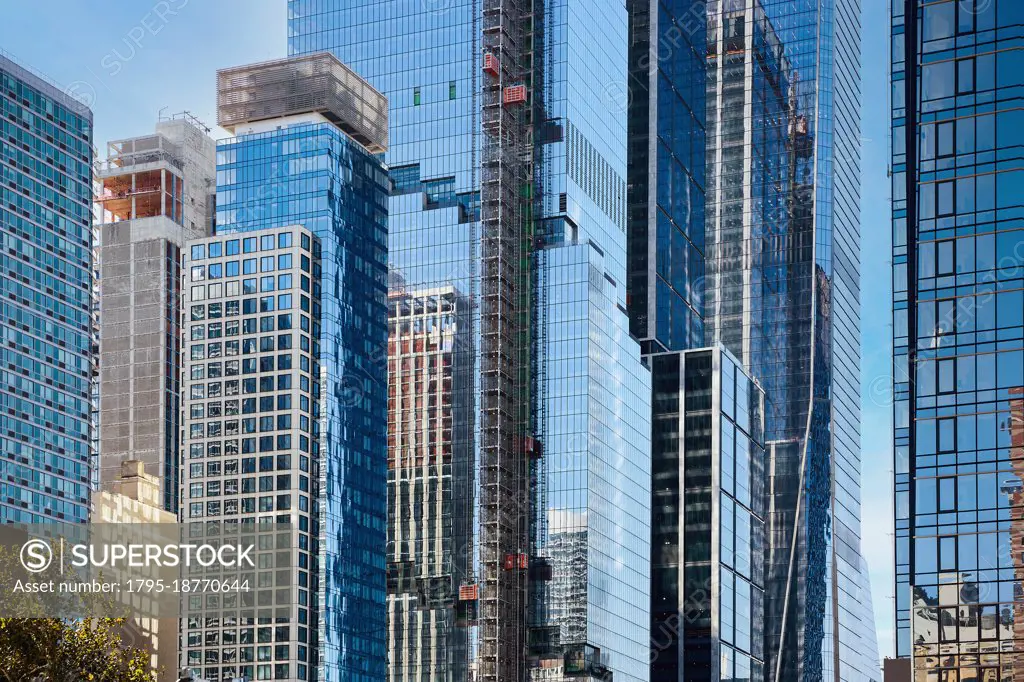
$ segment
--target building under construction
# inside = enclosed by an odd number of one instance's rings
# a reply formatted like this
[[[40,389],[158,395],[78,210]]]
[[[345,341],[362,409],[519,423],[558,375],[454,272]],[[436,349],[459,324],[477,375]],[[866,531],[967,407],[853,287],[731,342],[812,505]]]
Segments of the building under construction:
[[[158,122],[153,134],[109,142],[106,160],[95,164],[95,198],[98,237],[99,393],[99,475],[101,486],[119,479],[122,460],[141,460],[146,473],[160,478],[164,509],[177,512],[179,472],[180,296],[180,250],[186,240],[211,234],[215,172],[215,145],[205,125],[186,113]]]
[[[453,0],[440,11],[432,3],[387,5],[371,0],[336,1],[291,5],[289,50],[300,56],[330,50],[387,96],[391,104],[389,238],[393,330],[418,292],[456,289],[464,299],[453,319],[473,360],[452,366],[453,405],[465,404],[472,426],[452,430],[451,457],[468,457],[471,467],[452,467],[452,478],[430,483],[453,516],[426,516],[415,490],[427,491],[425,480],[400,484],[391,502],[390,537],[397,542],[413,531],[448,543],[465,532],[464,561],[431,566],[432,555],[407,556],[404,547],[389,548],[389,679],[503,682],[565,678],[639,680],[647,679],[649,523],[649,373],[641,366],[639,347],[629,336],[625,304],[626,110],[608,106],[608,89],[626,93],[627,18],[624,5],[609,0],[557,4],[538,0]],[[392,414],[392,477],[424,475],[418,458],[408,470],[407,437],[423,425]],[[437,391],[433,383],[412,381],[420,370],[392,369],[392,400],[427,406]],[[409,30],[416,30],[417,57],[409,59]],[[595,44],[609,53],[596,60],[589,55]]]

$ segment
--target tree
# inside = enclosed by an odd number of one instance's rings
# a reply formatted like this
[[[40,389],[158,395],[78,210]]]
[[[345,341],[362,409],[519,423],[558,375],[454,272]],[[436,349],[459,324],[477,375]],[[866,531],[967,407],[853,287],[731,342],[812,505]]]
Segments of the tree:
[[[125,619],[87,619],[68,621],[53,618],[33,619],[7,619],[0,619],[0,679],[4,682],[24,682],[36,680],[42,682],[154,682],[148,653],[123,642]]]

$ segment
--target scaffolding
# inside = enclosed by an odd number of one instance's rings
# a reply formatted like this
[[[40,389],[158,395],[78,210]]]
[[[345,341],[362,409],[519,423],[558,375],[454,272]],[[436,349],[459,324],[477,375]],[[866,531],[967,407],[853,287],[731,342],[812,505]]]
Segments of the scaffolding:
[[[218,124],[230,131],[245,124],[303,114],[318,113],[373,153],[386,153],[388,145],[388,103],[387,98],[329,52],[314,54],[219,70],[217,74],[217,110]]]
[[[103,222],[117,222],[165,215],[181,225],[183,218],[183,178],[185,166],[183,151],[180,146],[159,133],[109,142],[107,160],[95,162],[96,177],[99,185],[95,200],[102,210]]]
[[[526,30],[531,16],[530,0],[484,0],[482,15],[483,81],[481,211],[481,277],[480,314],[481,336],[480,559],[478,679],[490,682],[514,682],[525,679],[527,583],[528,510],[527,461],[520,449],[528,423],[528,348],[524,331],[528,329],[529,281],[525,203],[529,181],[528,96],[523,83],[528,71]],[[506,87],[516,87],[514,96],[506,96]]]

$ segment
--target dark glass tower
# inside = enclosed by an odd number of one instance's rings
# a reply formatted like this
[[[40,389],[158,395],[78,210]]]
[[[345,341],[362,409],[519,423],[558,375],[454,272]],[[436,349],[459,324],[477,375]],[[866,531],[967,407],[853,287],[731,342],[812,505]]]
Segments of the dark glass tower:
[[[765,506],[764,393],[723,347],[651,355],[653,390],[652,458],[653,462],[652,589],[651,682],[764,681],[764,648]]]
[[[1024,150],[1024,110],[1020,109],[1024,79],[1024,53],[1016,46],[1024,35],[1024,4],[1013,0],[905,1],[892,3],[892,121],[896,586],[896,654],[912,658],[917,680],[1020,680],[1023,641],[1021,523],[1024,514],[1021,423],[1024,376],[1024,309],[1022,270],[1024,263],[1024,172],[1019,161]]]
[[[87,521],[89,514],[90,477],[91,381],[94,363],[92,314],[93,235],[91,221],[93,142],[92,113],[86,106],[0,53],[0,156],[4,168],[0,199],[0,236],[3,240],[3,255],[0,259],[0,288],[4,296],[0,327],[4,342],[0,357],[5,368],[0,383],[4,412],[0,452],[0,522]]]
[[[696,0],[628,0],[630,31],[628,98],[629,134],[628,163],[628,295],[632,334],[639,340],[645,353],[699,348],[704,342],[705,215],[706,167],[705,158],[706,3]]]
[[[734,649],[734,668],[719,655],[730,647],[712,635],[714,653],[702,665],[687,657],[693,634],[684,632],[679,661],[656,661],[651,674],[671,678],[677,665],[697,680],[748,675],[738,664],[744,655],[770,680],[850,680],[874,673],[873,621],[860,604],[869,599],[860,554],[859,351],[859,6],[855,0],[715,0],[708,3],[630,3],[632,34],[630,222],[631,315],[634,333],[651,340],[645,351],[722,344],[765,392],[765,483],[767,487],[764,610],[751,636],[762,640],[757,651]],[[683,496],[669,476],[674,461],[662,448],[672,417],[656,396],[654,405],[655,543],[687,514],[684,502],[675,519],[661,505],[659,496]],[[655,553],[652,634],[688,612],[686,596],[696,585],[673,585],[675,559],[669,545]],[[677,320],[672,306],[684,299],[699,316],[702,335],[669,335]],[[685,137],[706,140],[703,169],[675,161]],[[674,273],[701,272],[700,291],[673,299]],[[661,358],[653,367],[655,385],[673,381]],[[693,186],[702,189],[700,211],[678,212],[680,206],[695,207]],[[690,115],[696,101],[705,106],[700,115]],[[679,224],[681,235],[661,228]],[[700,96],[687,89],[699,83]]]

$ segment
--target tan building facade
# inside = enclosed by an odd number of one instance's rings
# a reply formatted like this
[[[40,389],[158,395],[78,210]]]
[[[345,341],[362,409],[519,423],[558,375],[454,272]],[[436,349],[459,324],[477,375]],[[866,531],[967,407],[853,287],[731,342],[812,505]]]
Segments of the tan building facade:
[[[159,477],[145,473],[145,463],[138,460],[124,460],[119,468],[120,476],[109,484],[108,489],[98,491],[93,494],[92,524],[131,524],[148,523],[173,524],[177,522],[176,515],[162,509],[162,495]],[[130,621],[125,628],[125,637],[131,645],[148,651],[157,682],[176,682],[178,669],[178,621],[172,618],[166,619],[138,618]]]

